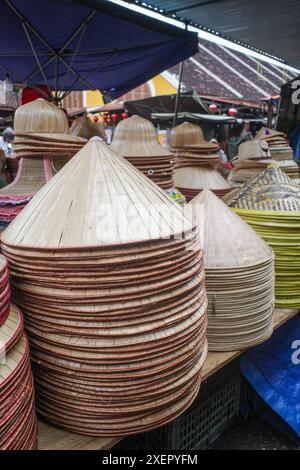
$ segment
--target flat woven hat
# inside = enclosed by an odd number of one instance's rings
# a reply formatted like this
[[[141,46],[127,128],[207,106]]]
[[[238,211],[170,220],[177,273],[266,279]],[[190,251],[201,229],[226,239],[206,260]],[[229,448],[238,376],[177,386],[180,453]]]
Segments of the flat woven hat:
[[[158,143],[157,138],[153,124],[148,120],[139,116],[135,115],[123,120],[117,125],[111,146],[112,149],[124,157],[149,157],[153,156],[156,157],[164,156],[171,157],[173,154]]]
[[[124,159],[117,154],[102,141],[91,141],[56,174],[37,194],[3,235],[3,241],[9,245],[55,248],[80,247],[139,242],[166,236],[174,236],[182,232],[184,226],[187,232],[192,229],[192,223],[185,218],[180,207],[161,190]],[[130,221],[135,218],[135,229]]]

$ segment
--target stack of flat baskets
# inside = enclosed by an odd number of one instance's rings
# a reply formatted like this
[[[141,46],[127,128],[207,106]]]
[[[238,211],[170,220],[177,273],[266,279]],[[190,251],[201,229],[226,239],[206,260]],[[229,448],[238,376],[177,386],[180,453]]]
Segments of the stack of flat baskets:
[[[300,302],[300,189],[295,181],[291,179],[277,167],[269,167],[256,178],[248,183],[245,187],[235,190],[224,198],[225,202],[250,225],[254,228],[257,232],[273,249],[275,253],[275,265],[276,279],[275,288],[276,306],[284,308],[300,308]]]
[[[42,417],[63,428],[87,435],[114,436],[133,434],[149,430],[162,425],[176,417],[190,405],[199,391],[202,367],[207,353],[206,329],[207,325],[207,300],[205,288],[202,252],[199,247],[198,231],[191,220],[183,215],[183,209],[129,163],[110,149],[104,142],[90,141],[34,198],[2,235],[2,248],[9,260],[16,303],[24,309],[26,325],[30,340],[37,395],[37,408]]]

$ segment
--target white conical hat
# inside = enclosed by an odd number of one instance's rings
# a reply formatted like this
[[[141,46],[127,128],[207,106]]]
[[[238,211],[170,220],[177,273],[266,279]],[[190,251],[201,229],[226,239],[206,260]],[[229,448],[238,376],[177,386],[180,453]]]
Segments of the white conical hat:
[[[17,134],[19,132],[26,133],[68,133],[69,129],[68,118],[63,110],[58,108],[55,104],[41,98],[21,106],[16,110],[14,118],[14,130]]]
[[[53,248],[88,247],[105,245],[115,245],[166,238],[192,230],[192,223],[183,216],[182,208],[174,202],[159,188],[123,158],[114,152],[103,141],[90,141],[46,185],[42,188],[2,235],[3,242],[8,245],[38,248]]]
[[[193,199],[190,204],[197,208],[196,212],[196,216],[201,215],[201,210],[204,214],[204,228],[204,233],[202,243],[204,251],[204,264],[205,268],[213,269],[236,268],[240,267],[253,266],[263,262],[269,260],[273,257],[273,253],[271,249],[259,235],[240,217],[236,214],[221,200],[209,190],[203,190],[200,194]]]
[[[127,119],[120,122],[117,126],[115,130],[113,141],[111,145],[112,149],[124,157],[135,157],[142,156],[140,157],[158,156],[170,156],[173,154],[158,143],[154,127],[152,123],[148,120],[139,116],[135,115]]]
[[[175,171],[174,180],[175,186],[180,188],[199,189],[211,189],[215,190],[226,189],[230,189],[231,187],[221,174],[213,168],[209,166],[202,166],[198,167],[184,167],[180,168]]]

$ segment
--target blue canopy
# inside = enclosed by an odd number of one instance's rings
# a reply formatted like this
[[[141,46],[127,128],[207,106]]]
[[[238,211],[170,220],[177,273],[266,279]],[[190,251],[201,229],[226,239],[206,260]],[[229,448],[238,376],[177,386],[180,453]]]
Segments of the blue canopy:
[[[189,57],[197,52],[197,35],[119,6],[111,2],[102,0],[5,0],[1,4],[0,27],[0,79],[4,79],[8,73],[11,80],[33,86],[44,84],[52,91],[67,90],[99,89],[110,98],[115,98],[143,83],[162,71]]]

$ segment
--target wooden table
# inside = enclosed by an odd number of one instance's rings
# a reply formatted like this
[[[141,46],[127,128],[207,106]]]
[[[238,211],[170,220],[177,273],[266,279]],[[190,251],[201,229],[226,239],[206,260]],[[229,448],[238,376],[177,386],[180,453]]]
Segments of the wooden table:
[[[106,450],[111,448],[123,438],[94,438],[71,433],[53,427],[40,421],[39,424],[39,441],[38,450]],[[243,350],[242,351],[222,352],[210,352],[204,366],[202,379],[206,380],[217,371],[237,357],[242,354]],[[274,313],[274,329],[279,327],[298,313],[299,309],[276,309]]]
[[[203,368],[202,380],[205,380],[221,368],[243,353],[245,350],[238,350],[240,351],[220,352],[209,352],[208,356]],[[275,330],[284,323],[296,315],[300,311],[297,309],[275,309],[273,319],[273,324]]]

